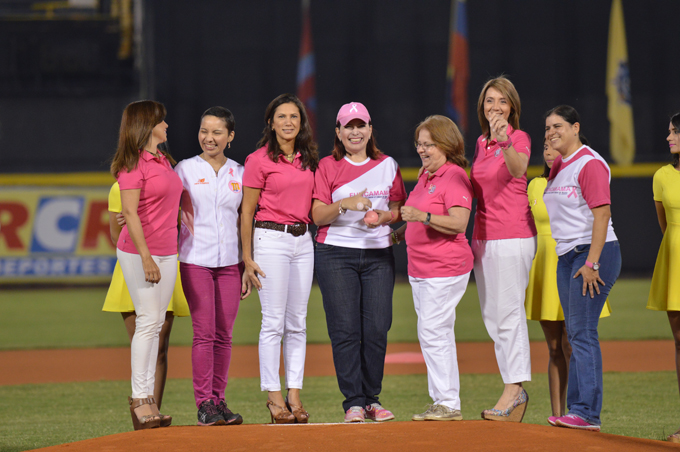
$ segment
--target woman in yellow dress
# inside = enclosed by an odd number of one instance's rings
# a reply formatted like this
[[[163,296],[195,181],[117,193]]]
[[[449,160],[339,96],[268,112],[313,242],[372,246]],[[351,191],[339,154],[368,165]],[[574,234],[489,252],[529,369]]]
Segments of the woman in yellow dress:
[[[161,405],[168,367],[167,357],[170,337],[174,316],[184,317],[190,315],[188,305],[181,286],[181,278],[177,277],[174,290],[159,337],[158,357],[155,366],[155,375],[154,398],[160,409]],[[112,277],[111,283],[102,310],[108,312],[121,312],[128,336],[131,342],[135,332],[136,313],[119,263],[117,261]],[[111,188],[108,201],[109,221],[111,239],[114,245],[117,243],[122,227],[117,221],[117,216],[122,210],[121,198],[119,185],[116,181]],[[164,416],[165,425],[172,421],[170,416]]]
[[[660,168],[655,174],[653,180],[653,193],[659,223],[663,236],[654,270],[647,307],[648,309],[667,312],[676,347],[676,370],[680,386],[680,226],[680,113],[676,113],[671,119],[669,126],[669,133],[667,139],[673,159],[673,163]],[[680,443],[680,429],[666,439],[671,442]]]
[[[532,265],[525,300],[527,319],[539,321],[545,336],[549,351],[549,361],[548,374],[552,413],[547,422],[555,426],[554,420],[566,414],[566,397],[571,347],[568,342],[563,313],[558,294],[556,276],[558,259],[555,249],[556,243],[552,237],[547,209],[543,200],[543,194],[547,185],[547,180],[554,160],[560,154],[551,147],[547,140],[544,144],[544,171],[542,175],[533,179],[528,186],[528,197],[537,232],[537,252]],[[609,316],[612,310],[607,300],[600,317]],[[587,144],[585,137],[581,137],[581,141]]]

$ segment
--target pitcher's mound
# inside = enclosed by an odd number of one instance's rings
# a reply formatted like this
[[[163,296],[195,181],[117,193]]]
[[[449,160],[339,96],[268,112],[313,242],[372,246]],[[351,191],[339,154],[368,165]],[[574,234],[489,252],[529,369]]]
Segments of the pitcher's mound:
[[[334,424],[250,425],[215,427],[184,426],[123,433],[40,449],[46,451],[88,452],[93,451],[160,451],[164,452],[185,451],[274,451],[278,452],[370,450],[415,451],[483,451],[498,450],[568,452],[608,451],[627,452],[636,452],[670,450],[680,451],[679,446],[666,442],[529,424],[481,421],[418,422],[398,422],[354,424]]]

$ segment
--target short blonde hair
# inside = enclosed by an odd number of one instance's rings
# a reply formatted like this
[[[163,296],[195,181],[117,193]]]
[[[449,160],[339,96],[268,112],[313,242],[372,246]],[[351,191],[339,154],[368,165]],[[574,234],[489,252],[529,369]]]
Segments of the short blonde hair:
[[[482,136],[489,136],[489,123],[484,113],[484,101],[488,89],[492,87],[500,92],[507,100],[511,108],[510,114],[507,122],[516,130],[520,129],[519,121],[521,110],[521,105],[519,96],[513,83],[507,77],[501,76],[487,81],[480,94],[478,101],[477,110],[479,122],[482,129]]]
[[[468,162],[464,154],[464,139],[457,125],[449,117],[438,115],[432,115],[423,120],[417,127],[415,133],[415,141],[417,142],[420,133],[424,128],[429,132],[433,142],[446,156],[447,160],[463,168],[467,168]]]

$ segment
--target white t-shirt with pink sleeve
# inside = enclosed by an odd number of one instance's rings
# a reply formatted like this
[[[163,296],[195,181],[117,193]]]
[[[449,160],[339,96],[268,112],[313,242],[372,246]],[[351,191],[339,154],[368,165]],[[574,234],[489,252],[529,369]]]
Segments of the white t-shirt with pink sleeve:
[[[405,236],[408,256],[408,275],[417,278],[451,277],[463,275],[472,271],[474,258],[464,232],[452,235],[442,233],[419,222],[408,222]],[[450,162],[439,168],[430,179],[425,171],[421,176],[405,204],[434,215],[449,215],[448,208],[461,207],[471,209],[473,194],[472,186],[464,169]]]
[[[389,201],[401,201],[406,199],[406,192],[398,164],[393,158],[382,154],[376,160],[369,158],[357,164],[346,157],[338,161],[332,156],[321,159],[315,177],[313,197],[328,205],[357,194],[366,189],[364,196],[372,202],[372,209],[389,210]],[[365,213],[348,210],[344,215],[340,215],[329,225],[320,226],[317,231],[316,239],[319,243],[350,248],[371,249],[385,248],[391,246],[391,229],[388,224],[370,230],[363,221]]]
[[[556,242],[556,251],[558,256],[564,255],[578,245],[588,244],[592,243],[592,229],[594,218],[591,209],[601,206],[611,204],[610,187],[611,173],[606,161],[596,152],[589,147],[584,145],[573,154],[563,160],[560,156],[554,161],[543,197],[549,214],[552,235]],[[617,240],[610,217],[608,225],[606,242]]]

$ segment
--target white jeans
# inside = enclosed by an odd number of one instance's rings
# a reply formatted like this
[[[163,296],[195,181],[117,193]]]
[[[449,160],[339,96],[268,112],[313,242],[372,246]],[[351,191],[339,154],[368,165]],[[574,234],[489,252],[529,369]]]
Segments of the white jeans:
[[[262,323],[259,338],[259,352],[261,383],[261,391],[281,391],[279,368],[282,338],[286,384],[287,388],[302,389],[306,348],[306,323],[307,307],[313,277],[314,257],[313,241],[309,232],[297,238],[286,232],[260,228],[255,228],[253,238],[253,259],[267,276],[260,278],[262,288],[259,293],[262,310]]]
[[[160,269],[161,279],[158,284],[146,282],[141,257],[137,254],[127,253],[117,249],[117,256],[135,309],[136,317],[135,332],[131,344],[131,382],[133,398],[145,398],[154,394],[155,373],[159,342],[159,334],[162,328],[167,310],[175,285],[177,273],[177,255],[161,256],[151,256]]]
[[[451,277],[425,278],[408,277],[412,290],[415,309],[418,317],[417,331],[419,340],[427,368],[429,394],[435,404],[443,405],[456,410],[460,410],[461,404],[459,395],[460,389],[459,374],[454,329],[456,315],[455,310],[466,290],[470,275],[469,272],[463,275]]]
[[[530,349],[526,316],[524,304],[531,266],[536,252],[536,236],[531,238],[492,240],[472,240],[472,249],[474,256],[474,271],[479,295],[482,317],[489,335],[494,342],[497,361],[504,384],[518,383],[531,380]]]

